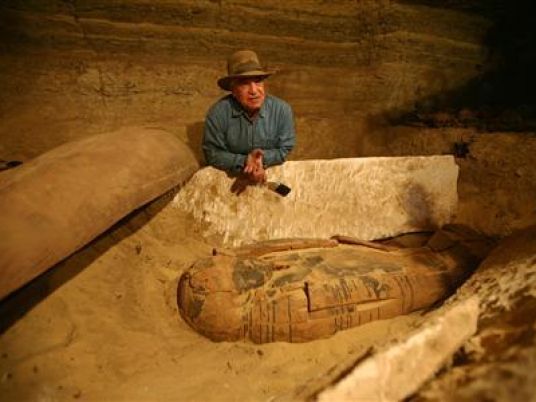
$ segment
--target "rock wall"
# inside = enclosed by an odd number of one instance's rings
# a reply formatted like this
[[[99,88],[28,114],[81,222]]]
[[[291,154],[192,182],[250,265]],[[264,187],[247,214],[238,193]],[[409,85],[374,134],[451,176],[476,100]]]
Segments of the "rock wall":
[[[501,1],[439,2],[435,1],[267,0],[260,1],[232,0],[125,1],[121,0],[32,1],[6,0],[0,6],[0,160],[26,160],[69,140],[130,125],[165,129],[188,143],[202,163],[200,147],[205,111],[222,93],[214,83],[225,71],[225,59],[231,51],[244,47],[255,48],[266,65],[280,72],[268,81],[271,92],[288,100],[294,108],[299,141],[290,158],[295,160],[343,157],[451,153],[459,138],[456,131],[422,128],[463,124],[469,127],[463,136],[477,137],[480,145],[478,161],[460,159],[460,219],[489,233],[502,235],[536,220],[535,190],[529,166],[534,166],[534,158],[524,148],[534,149],[533,134],[487,136],[478,132],[493,127],[481,120],[487,116],[516,128],[533,106],[520,89],[530,89],[531,43],[523,5],[496,7]],[[481,108],[500,103],[507,98],[525,102],[516,109]],[[508,16],[511,25],[500,25]]]
[[[255,48],[266,65],[281,72],[269,82],[271,91],[289,101],[295,110],[300,138],[293,159],[357,156],[361,153],[360,138],[367,132],[370,118],[406,108],[418,98],[458,87],[478,74],[475,66],[484,60],[481,39],[490,23],[483,17],[417,5],[409,5],[387,1],[326,1],[316,0],[286,1],[164,1],[56,1],[26,2],[7,0],[0,5],[1,23],[0,112],[2,116],[0,154],[2,158],[29,158],[70,139],[127,125],[148,125],[162,127],[189,141],[193,148],[198,148],[204,114],[212,102],[223,94],[214,83],[225,71],[225,59],[230,52],[243,47]]]
[[[455,128],[451,127],[430,129],[422,128],[395,127],[385,130],[379,130],[369,137],[364,144],[365,154],[389,156],[404,154],[409,155],[432,155],[453,153],[457,155],[456,162],[460,168],[460,174],[458,182],[459,202],[457,221],[467,224],[485,233],[501,236],[510,234],[516,230],[536,224],[536,147],[536,136],[532,133],[482,133],[470,128]]]
[[[478,330],[455,356],[451,366],[419,391],[412,400],[419,401],[459,401],[492,400],[525,401],[534,399],[536,379],[536,336],[534,328],[536,307],[536,227],[532,226],[516,233],[502,241],[467,282],[459,290],[456,296],[449,300],[449,304],[456,305],[476,296],[479,300],[480,310],[478,321]]]

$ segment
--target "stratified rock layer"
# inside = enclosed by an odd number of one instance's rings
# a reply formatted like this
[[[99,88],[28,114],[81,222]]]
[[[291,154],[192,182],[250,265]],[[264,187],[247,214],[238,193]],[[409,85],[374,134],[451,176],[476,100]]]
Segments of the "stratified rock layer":
[[[530,38],[532,24],[523,25],[529,4],[504,3],[504,8],[483,0],[469,2],[340,0],[225,0],[153,0],[31,1],[5,0],[0,5],[0,159],[26,161],[68,141],[126,126],[159,127],[171,132],[187,143],[202,164],[201,144],[204,116],[211,105],[224,94],[215,83],[226,71],[225,59],[235,50],[249,47],[257,51],[264,66],[279,72],[267,81],[267,91],[289,102],[295,114],[298,139],[291,160],[357,157],[448,154],[463,142],[469,154],[458,159],[460,168],[458,221],[493,235],[507,235],[536,221],[534,174],[536,139],[531,135],[507,133],[534,124],[523,120],[534,108],[523,77],[532,77],[532,42],[512,38]],[[509,97],[522,108],[492,113],[482,101],[507,102]],[[509,15],[514,29],[504,29],[493,18],[494,13]],[[497,136],[488,136],[487,127],[504,130],[497,146]],[[510,94],[505,98],[496,93],[495,82]],[[509,67],[501,73],[496,71],[502,57]],[[521,96],[514,95],[520,82],[523,89]]]
[[[201,225],[203,234],[208,237],[222,237],[225,244],[237,245],[254,241],[294,237],[311,237],[324,238],[339,234],[352,236],[365,240],[382,238],[413,231],[430,230],[449,222],[453,216],[457,202],[457,184],[458,169],[452,157],[448,156],[425,157],[361,158],[291,162],[269,169],[269,180],[280,181],[293,189],[288,196],[282,197],[264,186],[248,186],[243,193],[237,195],[230,190],[236,180],[223,172],[210,167],[198,171],[187,185],[180,191],[175,200],[178,207],[192,214]]]

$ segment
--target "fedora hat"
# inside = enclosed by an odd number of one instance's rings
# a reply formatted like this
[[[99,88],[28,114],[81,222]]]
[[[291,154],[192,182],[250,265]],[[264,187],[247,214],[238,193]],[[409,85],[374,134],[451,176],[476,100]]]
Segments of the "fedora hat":
[[[219,79],[217,82],[220,87],[225,90],[230,91],[231,89],[230,85],[233,78],[244,77],[261,77],[265,78],[273,74],[273,72],[264,70],[261,66],[258,58],[255,52],[250,50],[241,50],[232,54],[227,61],[227,67],[228,75]]]

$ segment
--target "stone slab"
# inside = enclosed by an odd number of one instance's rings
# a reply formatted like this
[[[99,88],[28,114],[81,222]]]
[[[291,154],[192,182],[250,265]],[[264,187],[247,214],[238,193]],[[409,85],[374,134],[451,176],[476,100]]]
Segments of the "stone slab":
[[[292,190],[285,198],[263,186],[249,186],[239,196],[231,191],[235,179],[224,172],[211,167],[201,168],[179,192],[174,201],[177,207],[192,214],[200,226],[203,235],[214,240],[220,238],[223,244],[235,246],[254,241],[299,237],[312,238],[325,238],[335,235],[344,235],[366,240],[371,240],[393,236],[406,232],[430,230],[452,221],[457,205],[457,186],[458,168],[452,156],[424,156],[420,157],[382,157],[323,160],[291,161],[268,170],[268,180],[287,184]]]
[[[394,401],[403,400],[415,392],[442,367],[463,344],[471,336],[476,332],[479,310],[477,297],[473,297],[439,312],[436,317],[405,339],[395,343],[365,359],[352,369],[350,373],[333,386],[323,391],[315,399],[320,402],[337,401]]]

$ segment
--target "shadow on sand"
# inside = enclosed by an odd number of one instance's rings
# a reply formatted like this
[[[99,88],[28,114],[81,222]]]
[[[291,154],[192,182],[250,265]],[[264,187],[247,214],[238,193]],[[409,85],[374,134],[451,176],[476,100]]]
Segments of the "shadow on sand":
[[[136,232],[154,218],[173,198],[177,190],[171,190],[148,204],[132,212],[96,238],[81,249],[77,251],[1,301],[0,306],[0,334],[2,334],[44,299],[81,272],[106,252],[124,239]]]

